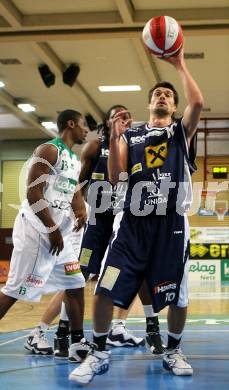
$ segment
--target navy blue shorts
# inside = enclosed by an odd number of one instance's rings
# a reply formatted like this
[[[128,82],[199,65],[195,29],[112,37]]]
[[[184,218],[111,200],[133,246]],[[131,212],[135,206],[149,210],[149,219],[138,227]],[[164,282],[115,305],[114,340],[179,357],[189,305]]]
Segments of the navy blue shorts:
[[[188,271],[189,239],[189,228],[187,216],[181,216],[173,210],[168,212],[166,216],[159,216],[151,215],[142,217],[134,216],[129,212],[123,212],[118,222],[115,219],[112,237],[110,241],[109,248],[97,286],[96,293],[101,293],[109,295],[113,300],[114,304],[123,308],[127,309],[133,300],[140,288],[144,279],[147,281],[152,298],[152,302],[155,312],[158,312],[166,306],[172,304],[182,307],[186,307],[188,303],[187,278]]]
[[[80,264],[86,272],[93,274],[99,274],[101,266],[101,263],[104,257],[106,250],[108,246],[111,235],[112,235],[114,218],[113,212],[108,211],[103,213],[97,214],[95,216],[96,220],[96,224],[94,225],[87,223],[85,229],[82,241],[80,253]]]

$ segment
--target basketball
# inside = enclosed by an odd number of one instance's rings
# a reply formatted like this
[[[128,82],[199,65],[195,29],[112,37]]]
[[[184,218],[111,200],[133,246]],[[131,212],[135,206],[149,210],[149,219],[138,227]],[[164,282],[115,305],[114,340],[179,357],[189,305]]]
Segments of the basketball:
[[[177,21],[173,18],[169,16],[158,16],[150,19],[146,24],[143,30],[142,35],[144,44],[150,52],[159,57],[168,57],[172,56],[179,51],[182,46],[183,42],[183,35],[182,30]]]

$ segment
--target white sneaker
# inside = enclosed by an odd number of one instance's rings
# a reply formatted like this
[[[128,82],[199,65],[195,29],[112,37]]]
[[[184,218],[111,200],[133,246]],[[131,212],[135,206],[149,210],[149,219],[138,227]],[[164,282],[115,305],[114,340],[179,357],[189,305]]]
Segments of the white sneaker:
[[[53,350],[51,346],[49,344],[47,338],[46,333],[37,328],[31,332],[26,341],[24,345],[25,349],[31,351],[35,354],[40,355],[51,355],[53,354]]]
[[[119,325],[112,328],[108,335],[106,343],[107,344],[114,347],[132,346],[133,347],[144,346],[145,342],[144,338],[138,337],[137,337],[132,334],[126,329],[124,325]]]
[[[69,350],[68,357],[69,361],[74,362],[82,362],[83,359],[85,359],[88,353],[92,346],[90,342],[88,342],[84,337],[80,342],[71,344]]]
[[[167,370],[172,371],[174,375],[193,375],[193,369],[189,363],[188,363],[186,358],[182,353],[181,348],[176,348],[178,349],[170,350],[166,350],[164,354],[163,361],[163,367]]]
[[[95,375],[101,375],[108,371],[109,367],[109,365],[110,351],[100,351],[94,350],[92,349],[88,354],[86,358],[80,366],[76,368],[70,373],[69,378],[69,379],[74,381],[80,384],[87,384],[92,381]]]

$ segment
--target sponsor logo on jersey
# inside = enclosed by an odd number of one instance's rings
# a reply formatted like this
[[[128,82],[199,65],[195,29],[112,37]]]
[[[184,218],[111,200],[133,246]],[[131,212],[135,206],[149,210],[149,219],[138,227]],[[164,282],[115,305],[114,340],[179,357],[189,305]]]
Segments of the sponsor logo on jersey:
[[[142,164],[140,163],[138,163],[134,165],[131,169],[131,174],[134,174],[140,171],[142,171]]]
[[[147,146],[145,149],[146,164],[147,168],[155,168],[159,167],[163,165],[166,159],[168,151],[167,144],[166,142],[155,146]]]
[[[144,202],[145,205],[154,205],[158,204],[167,203],[167,198],[160,190],[160,188],[158,182],[152,183],[153,182],[148,182],[147,190],[150,192],[147,199]],[[152,188],[153,187],[155,188]]]
[[[74,194],[77,182],[76,180],[62,176],[58,176],[54,184],[54,187],[53,187],[56,191],[68,194]]]
[[[57,199],[56,199],[51,202],[49,202],[49,203],[52,208],[56,208],[60,210],[66,210],[70,209],[71,205],[69,202]]]
[[[164,295],[165,304],[167,301],[170,305],[173,302],[176,297],[176,292],[170,290],[176,290],[177,286],[177,284],[173,282],[166,282],[164,283],[163,283],[154,287],[154,291],[153,289],[154,294],[159,294],[163,293]]]
[[[77,260],[77,262],[72,262],[64,264],[65,275],[71,275],[76,274],[81,272],[80,268],[80,264]]]
[[[80,257],[80,264],[83,266],[88,266],[92,253],[92,250],[87,248],[82,248],[81,254]]]
[[[132,145],[141,143],[145,142],[145,140],[146,136],[144,135],[140,136],[132,137],[130,139],[130,142]]]
[[[117,268],[112,266],[108,266],[102,279],[100,283],[100,287],[102,287],[110,291],[112,290],[117,280],[120,273],[120,269]]]
[[[38,275],[33,274],[29,274],[29,276],[28,274],[25,281],[25,285],[28,287],[36,287],[40,288],[44,286],[44,282],[43,278],[42,278]]]
[[[152,177],[155,182],[159,181],[160,180],[165,180],[169,178],[171,178],[171,173],[168,172],[160,173],[159,168],[158,171],[156,173],[152,173]]]
[[[137,144],[144,143],[146,138],[163,136],[166,132],[167,134],[168,139],[172,137],[174,135],[174,131],[173,127],[167,127],[169,128],[155,129],[154,129],[141,136],[134,136],[130,137],[130,144],[133,145]],[[141,130],[140,128],[139,130]]]
[[[167,198],[165,197],[155,197],[153,198],[149,198],[144,201],[144,204],[147,205],[154,205],[167,203]]]
[[[104,173],[93,172],[91,178],[94,180],[104,180]]]
[[[106,157],[110,156],[109,155],[109,149],[102,148],[101,151],[101,156]]]
[[[165,282],[165,283],[158,285],[154,287],[154,292],[155,294],[159,293],[163,293],[169,290],[175,290],[177,286],[177,284],[173,282]]]

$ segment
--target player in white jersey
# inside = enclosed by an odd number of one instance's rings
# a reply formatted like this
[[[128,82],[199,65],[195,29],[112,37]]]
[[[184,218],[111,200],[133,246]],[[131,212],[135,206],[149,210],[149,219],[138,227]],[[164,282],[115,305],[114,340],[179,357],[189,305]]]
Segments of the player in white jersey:
[[[80,144],[84,142],[88,131],[81,114],[74,110],[65,110],[59,114],[57,121],[59,137],[39,146],[35,151],[30,161],[27,184],[27,196],[23,202],[16,218],[13,233],[13,241],[14,247],[11,260],[8,279],[0,294],[0,318],[2,318],[17,300],[32,301],[39,301],[43,293],[65,290],[64,299],[71,324],[71,340],[73,344],[77,344],[84,338],[83,331],[84,294],[85,281],[80,269],[80,265],[74,251],[71,238],[73,230],[79,230],[86,221],[86,209],[81,193],[78,189],[78,181],[80,169],[80,160],[71,149],[75,143]],[[36,348],[36,343],[28,344],[28,348],[33,352]]]

